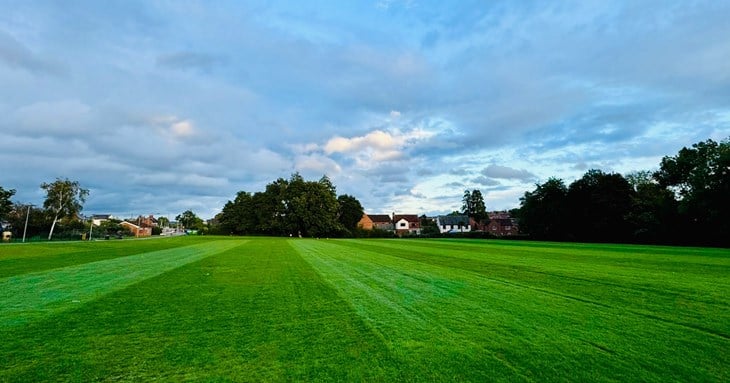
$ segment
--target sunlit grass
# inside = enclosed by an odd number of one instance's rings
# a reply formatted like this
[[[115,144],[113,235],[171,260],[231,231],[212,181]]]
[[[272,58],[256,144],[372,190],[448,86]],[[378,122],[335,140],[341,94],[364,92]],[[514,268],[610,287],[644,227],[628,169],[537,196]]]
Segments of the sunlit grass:
[[[258,238],[178,238],[166,240],[5,246],[0,251],[0,381],[182,381],[728,381],[730,359],[730,250],[484,241],[419,240],[321,240]]]

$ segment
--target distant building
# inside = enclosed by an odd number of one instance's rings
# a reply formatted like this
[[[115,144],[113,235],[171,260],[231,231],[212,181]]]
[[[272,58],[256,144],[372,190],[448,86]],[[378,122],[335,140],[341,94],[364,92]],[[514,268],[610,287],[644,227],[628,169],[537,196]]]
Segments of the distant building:
[[[158,220],[152,215],[150,215],[146,217],[139,215],[136,221],[137,222],[139,226],[144,227],[149,227],[149,228],[158,226]]]
[[[358,227],[364,230],[372,230],[374,229],[390,231],[394,230],[393,221],[392,223],[390,215],[385,215],[363,214],[363,216],[358,223]]]
[[[398,236],[409,235],[419,235],[421,230],[420,219],[417,215],[413,214],[397,215],[393,213],[393,221],[395,228],[395,232]]]
[[[109,214],[95,214],[90,217],[94,226],[100,226],[102,223],[112,219],[115,219],[115,217]]]
[[[449,215],[445,216],[438,216],[436,220],[436,224],[438,227],[440,233],[459,233],[468,232],[472,230],[471,220],[468,216],[464,215]]]
[[[510,213],[505,211],[499,212],[488,212],[489,222],[486,227],[486,231],[495,236],[510,236],[519,234],[519,227],[517,219],[511,217]]]
[[[152,231],[151,227],[142,227],[130,222],[126,221],[121,221],[120,225],[128,230],[136,237],[148,237],[152,235]]]

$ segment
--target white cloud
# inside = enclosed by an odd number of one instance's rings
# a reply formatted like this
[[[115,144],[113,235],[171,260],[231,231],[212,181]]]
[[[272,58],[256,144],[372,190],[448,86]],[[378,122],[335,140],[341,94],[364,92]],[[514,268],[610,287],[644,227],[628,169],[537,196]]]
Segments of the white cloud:
[[[189,137],[195,134],[195,130],[194,126],[192,122],[188,120],[176,122],[170,125],[170,131],[174,137],[185,138]]]
[[[349,138],[338,136],[331,138],[324,146],[324,154],[331,155],[337,153],[352,157],[357,161],[358,165],[369,169],[378,163],[392,161],[403,158],[405,150],[413,146],[434,136],[434,133],[429,132],[422,129],[413,129],[406,132],[395,131],[391,132],[380,130],[375,130],[363,136],[357,136]]]
[[[325,174],[331,176],[335,175],[341,172],[341,167],[333,160],[325,156],[317,154],[311,154],[309,155],[304,155],[298,156],[295,160],[295,169],[309,175],[315,173],[312,175],[323,175]]]
[[[380,130],[376,130],[364,136],[349,138],[339,137],[335,137],[329,140],[325,145],[324,150],[326,154],[352,152],[359,151],[367,148],[379,150],[392,150],[401,144],[402,141],[388,133]]]

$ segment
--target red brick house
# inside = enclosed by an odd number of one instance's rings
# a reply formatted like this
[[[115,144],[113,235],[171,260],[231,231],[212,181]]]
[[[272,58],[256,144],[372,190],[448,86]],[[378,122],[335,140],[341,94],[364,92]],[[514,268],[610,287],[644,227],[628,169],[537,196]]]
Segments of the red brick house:
[[[123,221],[119,224],[128,230],[136,237],[148,237],[152,235],[152,229],[149,227],[141,227],[128,221]]]
[[[152,215],[147,216],[149,217],[145,217],[139,216],[137,219],[139,226],[144,227],[156,227],[158,226],[158,222],[156,218]]]
[[[357,226],[365,230],[371,230],[376,229],[383,230],[392,231],[394,227],[390,216],[386,215],[364,214],[360,221],[359,221]]]
[[[519,228],[516,219],[510,218],[497,218],[495,219],[491,219],[487,226],[486,231],[493,235],[498,236],[504,236],[519,235]]]

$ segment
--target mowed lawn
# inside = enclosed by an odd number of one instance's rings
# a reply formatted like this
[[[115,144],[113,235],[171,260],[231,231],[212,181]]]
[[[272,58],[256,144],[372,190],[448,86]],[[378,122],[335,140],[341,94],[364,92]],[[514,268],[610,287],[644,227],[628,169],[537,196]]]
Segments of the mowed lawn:
[[[14,245],[0,245],[0,381],[477,381],[618,381],[730,381],[730,249],[713,249],[465,240],[360,240],[205,237],[182,237],[162,239]]]

